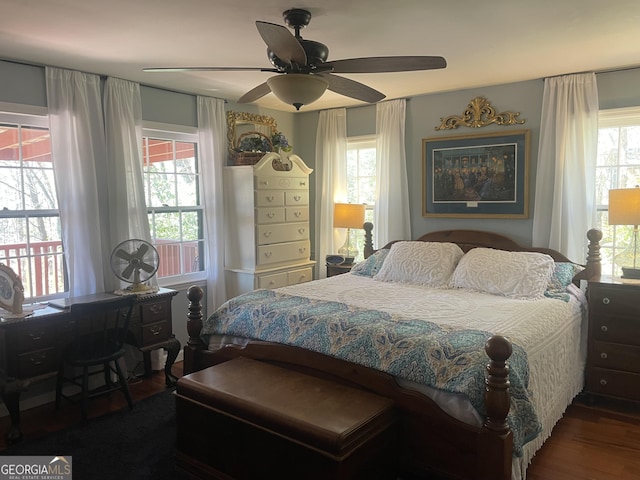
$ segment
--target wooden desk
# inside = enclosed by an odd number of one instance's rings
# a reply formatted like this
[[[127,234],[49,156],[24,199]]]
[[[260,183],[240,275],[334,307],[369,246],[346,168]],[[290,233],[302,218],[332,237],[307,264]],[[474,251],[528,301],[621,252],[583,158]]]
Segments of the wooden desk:
[[[72,303],[87,303],[113,296],[109,293],[96,294],[57,301],[61,308],[49,306],[36,310],[29,316],[22,318],[9,318],[0,320],[0,377],[0,388],[3,399],[11,417],[11,428],[7,435],[8,441],[18,441],[21,436],[19,425],[19,400],[20,392],[26,389],[30,383],[56,375],[61,354],[75,319],[70,310]],[[161,288],[157,293],[139,296],[131,317],[127,343],[136,347],[143,353],[145,375],[151,375],[151,351],[161,348],[167,350],[168,354],[164,369],[166,386],[174,386],[178,379],[170,372],[181,347],[180,343],[172,334],[171,302],[177,291]]]

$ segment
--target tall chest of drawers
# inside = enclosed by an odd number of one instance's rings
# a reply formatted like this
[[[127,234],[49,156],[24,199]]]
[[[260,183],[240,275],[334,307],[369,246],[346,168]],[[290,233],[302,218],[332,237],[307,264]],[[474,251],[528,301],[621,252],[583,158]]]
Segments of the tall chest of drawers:
[[[224,169],[225,249],[225,263],[227,295],[231,297],[259,288],[276,288],[312,280],[314,262],[310,260],[309,197],[309,176],[312,170],[296,155],[268,153],[254,166],[229,166]]]
[[[593,394],[602,395],[636,401],[640,401],[640,285],[602,278],[599,282],[590,282],[588,289],[589,315],[589,345],[587,365],[586,392]]]

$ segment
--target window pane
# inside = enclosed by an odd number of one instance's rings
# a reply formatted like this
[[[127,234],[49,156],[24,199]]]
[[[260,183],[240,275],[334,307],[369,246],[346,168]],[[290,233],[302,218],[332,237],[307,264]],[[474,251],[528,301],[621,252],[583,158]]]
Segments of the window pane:
[[[21,177],[21,168],[0,167],[0,209],[15,210],[22,210],[22,199],[23,199],[21,186],[22,182]]]
[[[49,210],[58,208],[55,185],[54,174],[53,169],[23,168],[24,180],[24,189],[25,209],[30,210],[38,210],[42,209]]]
[[[618,110],[604,111],[600,114],[603,127],[599,128],[597,164],[595,175],[596,187],[596,199],[598,210],[598,228],[602,230],[604,236],[601,242],[602,274],[621,276],[620,255],[631,241],[633,234],[633,226],[620,225],[612,226],[608,224],[608,198],[609,190],[615,188],[630,188],[640,185],[640,109],[634,113],[630,113],[623,117],[617,117]],[[637,119],[635,126],[633,120],[634,114]]]
[[[11,119],[7,122],[0,123],[0,261],[8,265],[21,277],[25,292],[25,298],[43,297],[66,291],[65,282],[63,250],[51,151],[49,132],[47,128],[10,122],[18,117],[0,112],[2,120]],[[42,117],[30,117],[36,125],[43,125],[47,121]]]
[[[31,166],[41,168],[53,168],[52,161],[50,139],[48,130],[39,128],[23,127],[21,131],[22,135],[21,143],[22,149],[22,160]]]
[[[199,204],[198,198],[197,179],[196,175],[180,175],[176,175],[178,197],[177,202],[177,206],[191,206]]]

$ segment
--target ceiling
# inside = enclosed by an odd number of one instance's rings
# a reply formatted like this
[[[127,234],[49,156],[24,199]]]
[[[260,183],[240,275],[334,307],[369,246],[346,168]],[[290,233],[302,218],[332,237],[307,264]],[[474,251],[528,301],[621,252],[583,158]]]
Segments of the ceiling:
[[[514,82],[584,71],[599,71],[640,66],[638,35],[640,31],[640,0],[620,0],[608,2],[600,0],[396,0],[296,0],[292,3],[282,0],[0,0],[0,59],[39,65],[48,65],[123,78],[152,86],[235,101],[274,74],[259,72],[209,72],[151,73],[141,71],[145,67],[201,66],[270,67],[264,43],[255,27],[255,19],[284,25],[281,12],[290,8],[305,8],[313,14],[310,25],[300,33],[304,38],[321,42],[329,47],[329,60],[374,56],[417,55],[437,55],[447,58],[447,69],[418,72],[343,75],[381,91],[389,99]],[[315,103],[303,107],[301,111],[359,105],[363,103],[328,91]],[[259,106],[284,111],[296,111],[270,94],[256,102]]]

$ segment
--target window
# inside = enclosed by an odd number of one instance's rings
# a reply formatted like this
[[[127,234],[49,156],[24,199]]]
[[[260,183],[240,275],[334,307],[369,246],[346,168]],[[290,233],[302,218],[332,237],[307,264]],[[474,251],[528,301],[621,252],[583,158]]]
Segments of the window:
[[[365,222],[373,222],[376,190],[376,138],[371,136],[364,137],[352,137],[347,140],[347,201],[350,203],[366,204],[365,215]],[[364,230],[359,229],[354,232],[354,240],[362,256],[364,242]]]
[[[158,270],[158,278],[180,276],[204,271],[203,207],[200,200],[199,171],[197,152],[197,134],[144,129],[143,150],[145,194],[152,240],[159,253],[160,263]]]
[[[608,190],[616,188],[630,188],[640,185],[640,107],[606,110],[600,112],[599,117],[598,147],[596,173],[596,198],[598,221],[598,227],[603,233],[603,238],[601,242],[602,270],[603,274],[618,276],[622,273],[620,267],[615,264],[614,260],[616,255],[622,252],[630,242],[633,232],[633,226],[624,226],[620,225],[612,226],[608,225]]]
[[[0,262],[9,266],[21,277],[27,299],[32,301],[66,291],[63,249],[51,150],[47,115],[35,115],[0,112]]]

